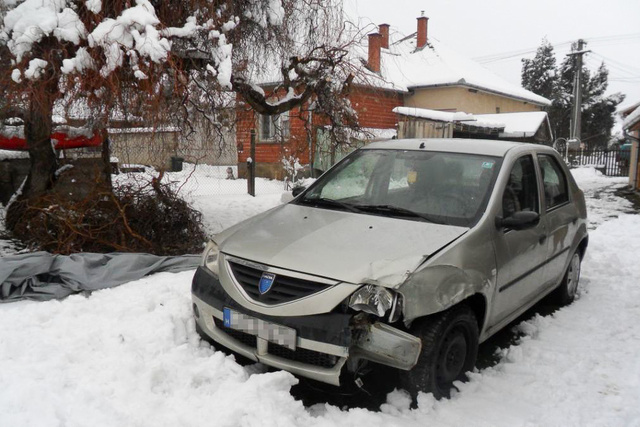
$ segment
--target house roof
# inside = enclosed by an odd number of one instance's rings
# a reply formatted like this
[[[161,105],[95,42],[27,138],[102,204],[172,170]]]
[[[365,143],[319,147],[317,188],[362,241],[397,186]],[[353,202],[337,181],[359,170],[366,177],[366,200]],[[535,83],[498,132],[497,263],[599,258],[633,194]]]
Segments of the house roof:
[[[549,126],[548,116],[545,111],[492,114],[470,114],[463,112],[446,112],[427,109],[404,107],[397,107],[392,111],[401,115],[445,122],[461,122],[471,127],[494,128],[500,129],[500,137],[513,138],[520,138],[531,137],[535,135],[542,125]]]
[[[435,121],[446,122],[464,122],[464,123],[474,127],[503,128],[505,125],[498,121],[492,120],[480,120],[477,115],[469,114],[465,112],[448,112],[429,109],[408,107],[395,107],[392,111],[397,114],[412,117],[422,118]]]
[[[634,110],[629,114],[629,115],[624,118],[622,125],[623,129],[628,129],[640,122],[640,106],[639,106]]]
[[[406,37],[398,33],[390,34],[390,47],[381,49],[381,58],[380,73],[373,72],[366,68],[368,57],[368,39],[366,35],[362,42],[352,46],[350,51],[351,59],[359,68],[355,81],[357,84],[401,92],[423,88],[449,86],[461,86],[496,94],[542,106],[551,105],[551,101],[506,80],[477,63],[457,53],[436,39],[430,38],[426,46],[416,51],[416,34]],[[274,61],[253,70],[253,81],[260,86],[276,85],[282,81],[280,70]]]
[[[474,116],[481,121],[492,121],[504,123],[504,129],[500,134],[501,137],[523,138],[534,136],[543,124],[550,127],[547,112],[536,111],[534,112],[521,112],[511,113],[489,114],[475,114]]]
[[[389,49],[381,49],[381,69],[380,76],[386,81],[403,90],[408,90],[431,87],[454,86],[463,86],[497,94],[543,106],[550,105],[551,101],[519,86],[506,81],[481,65],[457,53],[436,39],[430,38],[428,44],[421,49],[416,50],[416,36],[410,36],[391,43]]]

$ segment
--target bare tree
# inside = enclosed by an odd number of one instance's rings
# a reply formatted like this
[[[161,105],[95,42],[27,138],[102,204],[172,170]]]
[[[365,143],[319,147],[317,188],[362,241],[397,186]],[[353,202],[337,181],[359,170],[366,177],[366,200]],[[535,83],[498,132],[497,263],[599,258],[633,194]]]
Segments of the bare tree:
[[[0,0],[0,133],[5,124],[22,124],[32,165],[24,190],[25,198],[45,193],[55,185],[56,159],[51,140],[54,114],[65,114],[72,110],[87,118],[86,130],[93,132],[107,127],[113,118],[141,121],[155,125],[174,123],[188,132],[193,127],[192,119],[195,112],[210,121],[220,133],[222,125],[215,118],[215,111],[235,102],[235,92],[257,111],[266,114],[277,114],[314,99],[318,109],[339,129],[354,123],[357,119],[346,98],[353,76],[348,58],[349,44],[339,0],[191,0],[168,2],[147,0]],[[260,81],[280,82],[276,92],[284,94],[282,99],[272,100],[255,84]]]

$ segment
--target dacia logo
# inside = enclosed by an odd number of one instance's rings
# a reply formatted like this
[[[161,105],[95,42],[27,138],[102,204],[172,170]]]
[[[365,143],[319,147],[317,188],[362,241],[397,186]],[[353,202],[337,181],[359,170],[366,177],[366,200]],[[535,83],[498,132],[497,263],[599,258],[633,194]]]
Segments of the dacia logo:
[[[262,295],[268,292],[271,288],[275,280],[276,276],[275,274],[264,272],[261,277],[259,283],[259,291],[261,295]]]

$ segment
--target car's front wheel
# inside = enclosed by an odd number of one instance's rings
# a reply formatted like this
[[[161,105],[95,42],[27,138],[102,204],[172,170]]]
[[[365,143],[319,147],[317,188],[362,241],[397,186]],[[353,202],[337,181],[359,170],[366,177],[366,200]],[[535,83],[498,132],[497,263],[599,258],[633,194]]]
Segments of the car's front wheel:
[[[422,350],[417,364],[411,371],[401,371],[400,376],[401,386],[410,393],[414,401],[420,391],[433,393],[436,398],[449,397],[454,381],[463,381],[467,379],[465,373],[473,369],[477,357],[479,329],[477,320],[472,310],[467,305],[460,305],[444,312],[416,321],[412,327],[412,331],[422,339]]]

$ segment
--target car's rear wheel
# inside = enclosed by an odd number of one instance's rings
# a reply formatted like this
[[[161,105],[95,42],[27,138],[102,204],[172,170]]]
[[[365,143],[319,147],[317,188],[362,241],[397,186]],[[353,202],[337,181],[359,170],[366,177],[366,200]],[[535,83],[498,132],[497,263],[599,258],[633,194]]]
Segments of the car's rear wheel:
[[[466,372],[472,370],[475,364],[478,350],[478,337],[479,333],[477,320],[472,310],[467,305],[460,305],[449,310],[420,320],[414,323],[411,330],[422,339],[422,348],[417,365],[411,371],[401,371],[400,376],[401,386],[410,393],[414,401],[420,391],[433,393],[436,398],[449,397],[454,381],[466,381]]]
[[[556,291],[556,296],[559,304],[563,305],[567,305],[574,301],[576,295],[580,277],[581,261],[580,253],[577,250],[573,255],[560,285]]]

